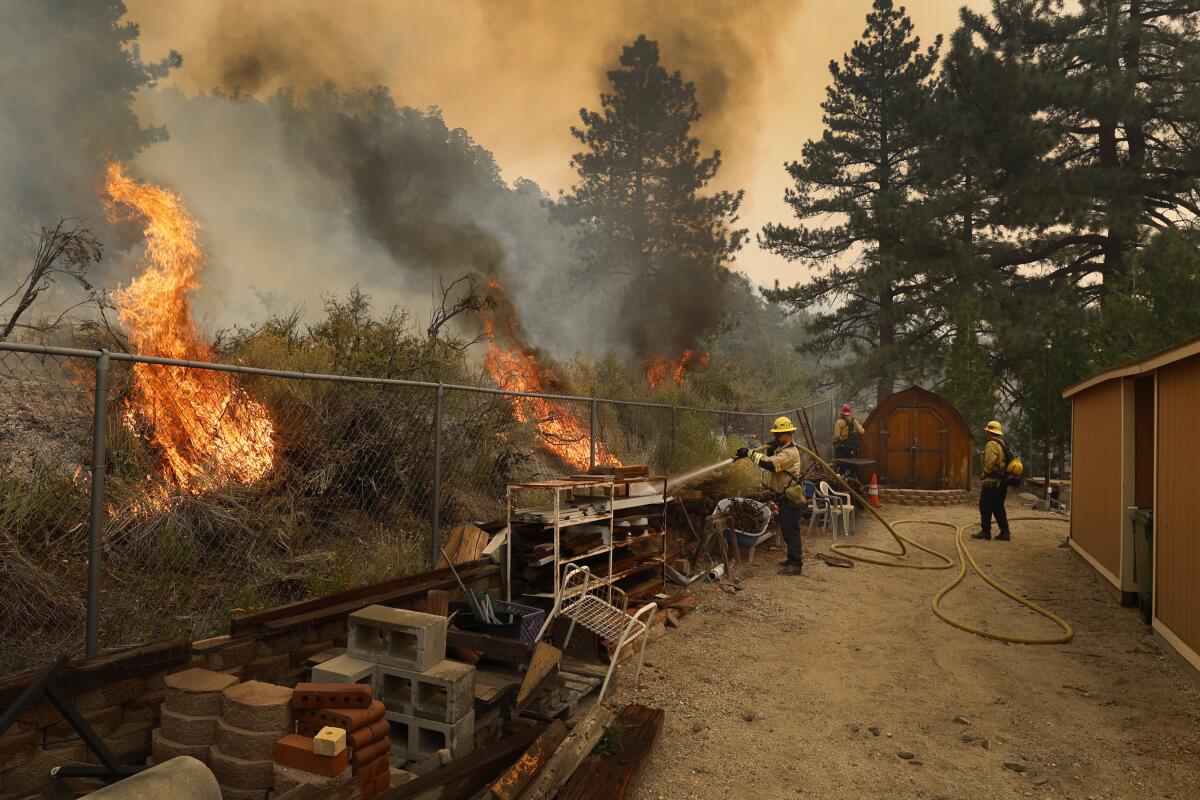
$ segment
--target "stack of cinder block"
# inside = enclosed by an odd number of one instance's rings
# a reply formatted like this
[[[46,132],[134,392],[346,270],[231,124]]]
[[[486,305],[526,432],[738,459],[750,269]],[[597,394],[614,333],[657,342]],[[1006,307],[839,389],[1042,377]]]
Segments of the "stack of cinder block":
[[[293,697],[293,705],[297,723],[297,734],[280,740],[276,761],[284,767],[314,773],[326,780],[307,778],[284,771],[281,776],[290,782],[324,785],[341,774],[348,760],[351,768],[349,773],[357,783],[364,798],[369,798],[389,787],[389,727],[384,715],[384,705],[375,698],[372,686],[352,683],[309,683],[297,685]],[[328,758],[342,755],[340,763]],[[280,782],[275,787],[280,792]]]
[[[382,606],[370,606],[349,616],[348,652],[313,669],[313,680],[371,684],[386,707],[393,747],[393,763],[419,774],[439,766],[439,754],[456,758],[472,752],[474,744],[474,667],[446,659],[447,617]]]
[[[216,739],[209,752],[208,763],[220,783],[224,800],[265,800],[275,784],[274,753],[276,740],[293,728],[291,703],[292,689],[255,680],[229,686],[222,692],[220,717],[216,722]]]
[[[156,764],[181,755],[191,756],[207,764],[210,759],[210,747],[215,740],[218,720],[222,707],[223,691],[237,684],[238,679],[233,676],[200,668],[194,668],[164,676],[165,694],[161,710],[160,727],[152,732],[152,755]]]

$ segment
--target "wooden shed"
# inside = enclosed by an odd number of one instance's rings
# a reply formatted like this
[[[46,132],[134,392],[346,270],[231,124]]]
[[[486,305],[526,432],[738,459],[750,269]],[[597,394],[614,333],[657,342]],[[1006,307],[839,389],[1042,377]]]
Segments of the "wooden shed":
[[[1070,544],[1101,576],[1129,598],[1138,590],[1134,530],[1128,511],[1132,507],[1153,508],[1152,626],[1175,649],[1200,670],[1200,506],[1191,475],[1200,445],[1200,336],[1181,344],[1093,376],[1068,387],[1063,394],[1072,401],[1072,498]]]
[[[860,454],[877,462],[877,473],[882,484],[898,488],[935,489],[969,489],[970,485],[973,440],[971,431],[959,413],[941,396],[917,386],[911,386],[888,397],[873,410],[864,423],[864,434]]]

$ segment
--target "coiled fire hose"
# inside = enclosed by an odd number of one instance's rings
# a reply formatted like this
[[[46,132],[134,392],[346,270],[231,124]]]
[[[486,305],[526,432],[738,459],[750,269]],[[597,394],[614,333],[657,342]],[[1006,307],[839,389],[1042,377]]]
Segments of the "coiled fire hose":
[[[935,594],[931,602],[932,611],[939,619],[956,628],[985,638],[1012,643],[1036,645],[1065,644],[1074,637],[1073,628],[1068,622],[1052,612],[1020,596],[984,571],[967,548],[965,538],[972,525],[957,526],[948,522],[932,520],[899,520],[893,523],[888,521],[864,498],[857,492],[822,457],[796,442],[797,447],[824,467],[848,493],[859,501],[866,510],[882,523],[899,546],[899,552],[867,545],[845,544],[832,544],[831,549],[853,560],[888,567],[915,569],[949,569],[955,564],[948,556],[934,549],[920,544],[899,534],[894,525],[925,525],[946,527],[956,531],[955,541],[958,558],[958,572],[954,579]],[[1051,638],[1039,638],[1012,636],[975,627],[953,618],[941,608],[941,601],[966,578],[968,564],[991,588],[1057,625],[1062,631],[1061,635]],[[940,559],[940,563],[908,563],[860,555],[861,551],[882,554],[894,559],[908,557],[908,545]],[[1057,518],[1025,516],[1010,518],[1010,521],[1053,521]]]

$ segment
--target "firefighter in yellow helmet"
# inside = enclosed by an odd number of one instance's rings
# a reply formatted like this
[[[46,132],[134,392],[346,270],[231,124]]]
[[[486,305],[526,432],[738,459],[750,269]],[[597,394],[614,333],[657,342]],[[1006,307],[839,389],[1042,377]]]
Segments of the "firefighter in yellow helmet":
[[[982,481],[979,503],[982,529],[971,538],[983,540],[991,540],[991,524],[993,515],[1000,530],[996,540],[1009,541],[1011,537],[1005,506],[1007,487],[1010,476],[1018,479],[1023,469],[1020,461],[1004,439],[1001,424],[994,420],[985,425],[987,440],[981,453],[982,471]]]
[[[771,430],[775,441],[763,450],[750,450],[744,447],[737,450],[737,458],[749,457],[754,464],[769,474],[768,486],[778,505],[780,529],[787,549],[787,557],[780,565],[782,575],[801,575],[803,566],[803,548],[800,530],[807,501],[803,486],[803,460],[801,452],[793,441],[793,433],[797,428],[787,416],[776,418]]]

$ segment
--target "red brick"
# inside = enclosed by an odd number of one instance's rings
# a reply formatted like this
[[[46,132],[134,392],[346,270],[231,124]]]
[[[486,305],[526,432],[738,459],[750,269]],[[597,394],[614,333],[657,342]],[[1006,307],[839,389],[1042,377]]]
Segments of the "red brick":
[[[385,707],[381,701],[376,700],[372,702],[368,708],[339,710],[335,709],[308,709],[298,710],[295,714],[297,721],[320,727],[327,725],[342,728],[348,731],[355,731],[383,718]]]
[[[308,737],[314,737],[319,730],[325,726],[301,722],[297,722],[296,728],[296,732],[300,735]]]
[[[390,787],[390,777],[386,771],[385,773],[376,777],[374,783],[374,793],[377,795],[387,791]]]
[[[349,750],[345,749],[336,756],[321,756],[313,753],[313,738],[290,734],[278,740],[276,744],[275,759],[276,763],[327,777],[335,777],[345,770],[349,761]]]
[[[375,777],[364,773],[357,776],[357,780],[363,800],[370,800],[376,795],[375,786]]]
[[[352,761],[355,767],[361,768],[369,764],[381,756],[385,756],[390,748],[390,738],[384,738],[376,741],[364,748],[354,749]]]
[[[294,689],[292,704],[294,709],[334,709],[338,710],[359,709],[368,709],[375,700],[371,686],[360,684],[315,683],[299,683]]]
[[[386,719],[381,719],[367,726],[354,731],[349,734],[349,743],[352,748],[359,748],[364,747],[381,738],[387,737],[390,731],[390,725]]]
[[[390,770],[390,762],[386,753],[370,763],[365,771],[368,775],[372,773],[377,777],[381,775],[388,775]]]

